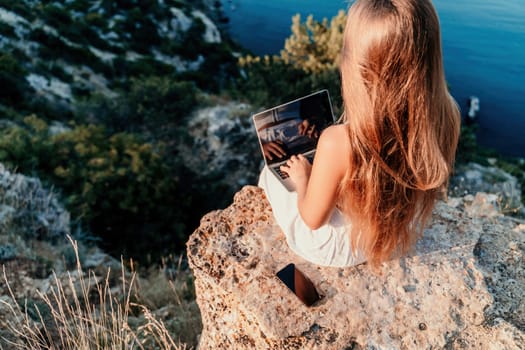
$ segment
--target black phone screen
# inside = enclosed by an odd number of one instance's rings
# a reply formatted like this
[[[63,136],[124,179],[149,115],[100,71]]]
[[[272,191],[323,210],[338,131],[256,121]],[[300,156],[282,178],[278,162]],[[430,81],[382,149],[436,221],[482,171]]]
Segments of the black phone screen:
[[[320,299],[320,297],[315,288],[313,284],[301,271],[297,269],[293,263],[291,263],[279,271],[278,271],[276,275],[305,305],[310,306]]]

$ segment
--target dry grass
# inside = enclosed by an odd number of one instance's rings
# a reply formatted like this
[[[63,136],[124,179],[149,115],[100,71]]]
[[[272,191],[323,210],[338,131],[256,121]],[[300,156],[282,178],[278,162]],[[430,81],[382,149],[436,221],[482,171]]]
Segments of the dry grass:
[[[97,276],[92,271],[84,272],[79,261],[77,242],[70,240],[76,255],[77,263],[76,270],[63,276],[58,276],[54,273],[49,290],[45,293],[38,291],[38,302],[20,302],[9,285],[4,266],[3,273],[10,300],[0,300],[10,316],[4,323],[7,327],[8,336],[2,339],[9,349],[73,349],[77,350],[100,349],[187,349],[188,345],[175,338],[172,326],[166,326],[164,321],[140,301],[144,297],[140,297],[136,273],[128,273],[123,266],[118,286],[111,286],[110,270],[104,278]],[[180,299],[177,307],[171,309],[183,311],[179,318],[186,319],[191,311],[196,319],[177,331],[184,332],[185,328],[192,329],[195,334],[201,327],[195,327],[196,322],[200,325],[197,308],[188,309],[187,303]],[[169,283],[175,301],[179,297],[180,291],[173,281]],[[165,313],[159,316],[164,318],[171,315]],[[196,335],[191,340],[195,343]],[[170,302],[166,298],[162,302]]]
[[[182,258],[167,257],[163,261],[161,267],[150,268],[146,273],[141,273],[136,282],[138,292],[139,302],[150,310],[156,310],[151,312],[164,322],[165,327],[172,334],[176,335],[179,342],[195,347],[197,344],[197,340],[202,328],[200,313],[195,300],[196,299],[192,276],[188,270],[181,267],[182,262]]]

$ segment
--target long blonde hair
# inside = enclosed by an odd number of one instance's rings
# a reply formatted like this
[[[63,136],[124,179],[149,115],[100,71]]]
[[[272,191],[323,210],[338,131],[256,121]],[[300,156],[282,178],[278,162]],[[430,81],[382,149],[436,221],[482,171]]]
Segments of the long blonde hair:
[[[459,134],[460,120],[458,108],[448,91],[444,75],[438,17],[430,0],[357,0],[350,9],[345,29],[341,65],[342,87],[345,115],[351,148],[349,168],[340,187],[339,199],[341,208],[353,221],[352,242],[363,250],[372,266],[376,267],[395,253],[403,253],[409,250],[430,216],[436,199],[446,188],[453,164]]]

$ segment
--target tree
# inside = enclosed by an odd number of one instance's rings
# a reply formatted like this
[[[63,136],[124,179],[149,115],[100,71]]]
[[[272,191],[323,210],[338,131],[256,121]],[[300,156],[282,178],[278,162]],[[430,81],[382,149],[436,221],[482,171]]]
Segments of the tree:
[[[307,17],[306,22],[302,23],[300,15],[295,15],[292,20],[291,35],[285,42],[285,46],[280,55],[259,57],[247,56],[239,58],[239,66],[241,70],[241,77],[236,82],[236,91],[232,94],[246,98],[255,105],[269,106],[277,104],[320,89],[328,89],[337,115],[339,111],[337,106],[341,106],[340,81],[338,68],[339,64],[346,16],[344,11],[340,11],[329,23],[326,18],[321,22],[315,21],[311,15]]]
[[[292,18],[291,36],[286,39],[284,48],[281,52],[281,59],[286,63],[312,73],[318,73],[328,69],[337,69],[340,59],[340,54],[342,46],[344,29],[346,20],[346,14],[342,9],[329,23],[325,17],[322,22],[315,21],[312,15],[308,16],[305,23],[301,23],[301,16],[298,14]]]

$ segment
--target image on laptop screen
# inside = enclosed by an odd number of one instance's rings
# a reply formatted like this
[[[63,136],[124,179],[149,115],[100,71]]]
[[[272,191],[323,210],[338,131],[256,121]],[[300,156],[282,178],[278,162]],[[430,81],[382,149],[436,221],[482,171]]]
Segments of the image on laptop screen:
[[[321,131],[334,122],[333,115],[329,97],[326,89],[299,99],[257,114],[253,118],[265,160],[268,165],[272,164],[281,163],[285,161],[295,154],[304,154],[315,149],[321,132]]]

